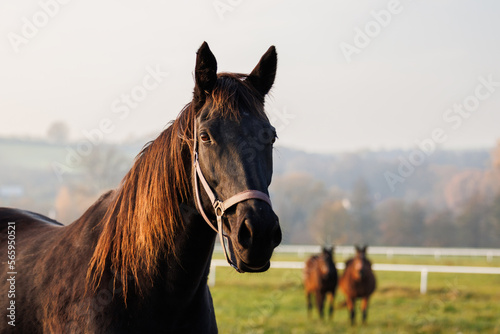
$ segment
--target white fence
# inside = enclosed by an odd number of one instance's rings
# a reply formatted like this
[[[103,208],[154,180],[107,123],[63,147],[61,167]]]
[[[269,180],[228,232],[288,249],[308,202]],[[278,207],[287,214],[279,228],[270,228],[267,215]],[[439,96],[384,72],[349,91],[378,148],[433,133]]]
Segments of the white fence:
[[[424,295],[427,291],[427,287],[428,273],[446,273],[469,274],[495,274],[500,275],[500,268],[494,267],[455,266],[423,265],[399,264],[373,264],[372,267],[374,271],[385,271],[408,272],[421,272],[420,291]],[[273,261],[271,264],[271,268],[289,269],[304,269],[304,262],[288,261]],[[213,259],[211,265],[211,270],[209,280],[209,285],[214,287],[216,276],[216,267],[221,266],[229,266],[225,260],[219,260]],[[345,268],[345,264],[340,262],[336,264],[336,268],[342,270]]]
[[[389,258],[395,255],[431,256],[433,256],[437,259],[443,256],[469,256],[486,257],[489,262],[495,257],[500,257],[500,249],[470,248],[439,248],[417,247],[389,247],[369,246],[368,254],[379,255],[385,255]],[[307,254],[318,253],[322,250],[320,246],[304,245],[280,245],[275,249],[275,253],[294,253],[300,256],[304,256]],[[335,253],[346,257],[354,253],[354,246],[335,246]]]

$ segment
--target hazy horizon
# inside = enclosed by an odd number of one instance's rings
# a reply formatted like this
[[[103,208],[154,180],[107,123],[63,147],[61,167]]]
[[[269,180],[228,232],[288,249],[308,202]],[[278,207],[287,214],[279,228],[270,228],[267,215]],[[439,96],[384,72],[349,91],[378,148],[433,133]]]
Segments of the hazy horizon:
[[[499,138],[500,111],[500,46],[496,32],[500,31],[499,2],[446,1],[435,3],[408,1],[375,1],[368,3],[337,2],[263,1],[250,2],[200,1],[193,3],[153,1],[139,2],[114,2],[45,0],[23,3],[7,0],[0,5],[1,34],[0,51],[3,60],[0,64],[0,111],[4,121],[0,123],[0,136],[29,137],[44,137],[50,125],[58,120],[69,125],[72,139],[85,138],[84,134],[99,128],[103,119],[111,121],[103,140],[115,142],[133,137],[142,138],[160,132],[192,98],[195,53],[203,41],[207,41],[216,57],[220,71],[249,73],[270,45],[276,45],[279,59],[277,79],[266,106],[279,135],[278,145],[315,153],[329,153],[365,150],[411,149],[422,141],[433,140],[439,149],[476,149],[493,147]]]

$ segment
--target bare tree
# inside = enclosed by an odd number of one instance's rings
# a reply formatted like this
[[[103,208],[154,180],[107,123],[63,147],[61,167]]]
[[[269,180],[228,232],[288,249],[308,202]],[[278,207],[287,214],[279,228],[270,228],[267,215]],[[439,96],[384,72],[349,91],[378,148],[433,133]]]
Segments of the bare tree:
[[[47,131],[47,136],[49,140],[55,143],[62,144],[60,143],[65,143],[68,141],[69,137],[70,130],[68,125],[64,122],[60,121],[57,121],[52,123],[49,127]]]
[[[365,179],[360,178],[354,184],[350,200],[351,207],[350,212],[352,220],[352,224],[351,225],[353,241],[355,243],[375,244],[377,238],[379,229],[378,222],[376,218],[372,196],[369,186]]]
[[[352,220],[342,201],[338,200],[334,201],[325,201],[321,207],[313,215],[309,224],[309,229],[312,236],[317,244],[325,245],[326,244],[334,244],[338,245],[343,244],[351,244],[356,242],[351,232],[352,231],[350,227]]]
[[[87,187],[90,187],[92,192],[96,193],[100,193],[106,190],[116,188],[131,166],[131,160],[121,153],[117,147],[112,145],[101,145],[93,147],[92,153],[83,158],[82,164],[83,172],[85,177],[84,181]]]

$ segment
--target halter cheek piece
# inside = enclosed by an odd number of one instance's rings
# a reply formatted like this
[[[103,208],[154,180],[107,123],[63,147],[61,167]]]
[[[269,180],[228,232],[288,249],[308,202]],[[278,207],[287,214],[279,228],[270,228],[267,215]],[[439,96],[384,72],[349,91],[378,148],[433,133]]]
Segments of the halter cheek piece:
[[[245,190],[223,201],[217,198],[217,197],[206,180],[200,167],[198,154],[197,125],[195,120],[194,125],[194,155],[193,159],[194,163],[193,173],[195,192],[195,200],[199,211],[206,222],[219,236],[220,242],[224,251],[225,258],[232,267],[239,272],[243,272],[237,267],[234,251],[234,247],[229,236],[224,233],[223,224],[222,224],[225,211],[229,208],[243,201],[251,199],[258,199],[267,203],[272,206],[271,201],[268,195],[258,190]],[[207,216],[202,206],[198,180],[200,181],[212,204],[217,221],[217,228],[213,225],[215,225]],[[226,248],[226,242],[228,246]]]

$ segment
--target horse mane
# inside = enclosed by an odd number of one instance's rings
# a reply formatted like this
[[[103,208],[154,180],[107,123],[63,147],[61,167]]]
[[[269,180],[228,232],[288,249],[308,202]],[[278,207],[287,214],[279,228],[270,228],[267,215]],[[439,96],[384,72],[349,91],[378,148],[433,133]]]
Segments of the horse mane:
[[[183,227],[183,223],[179,203],[193,203],[191,179],[191,167],[193,151],[193,130],[194,120],[199,110],[199,102],[194,100],[183,108],[176,119],[155,140],[148,143],[136,158],[132,167],[120,184],[103,219],[98,225],[102,229],[87,271],[87,283],[95,291],[109,265],[114,273],[114,284],[118,279],[122,285],[125,302],[127,297],[129,277],[133,277],[136,289],[142,294],[142,285],[152,281],[157,271],[159,259],[169,254],[176,256],[176,248],[175,237]],[[212,118],[216,117],[234,119],[239,119],[241,109],[258,117],[267,119],[263,106],[256,92],[243,74],[221,73],[212,92],[202,104],[211,107],[207,117]]]

